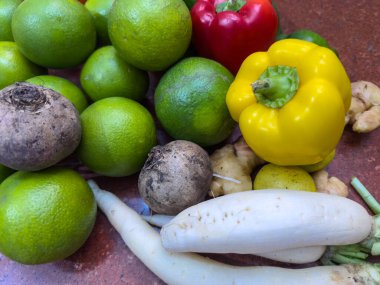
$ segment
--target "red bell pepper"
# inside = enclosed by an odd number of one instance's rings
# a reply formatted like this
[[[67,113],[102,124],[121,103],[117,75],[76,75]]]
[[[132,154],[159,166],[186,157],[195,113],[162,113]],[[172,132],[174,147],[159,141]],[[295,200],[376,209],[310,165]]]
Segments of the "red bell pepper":
[[[236,74],[241,64],[247,56],[254,52],[261,51],[266,51],[275,40],[278,23],[278,18],[275,10],[270,0],[198,0],[192,8],[191,13],[193,28],[193,44],[198,55],[204,57],[212,59],[217,61],[226,67],[234,74]]]

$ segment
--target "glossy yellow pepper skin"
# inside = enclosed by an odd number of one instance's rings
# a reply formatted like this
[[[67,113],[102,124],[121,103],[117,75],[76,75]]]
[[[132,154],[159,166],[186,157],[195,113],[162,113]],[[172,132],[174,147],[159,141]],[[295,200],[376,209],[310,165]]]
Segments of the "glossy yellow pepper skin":
[[[348,76],[341,62],[331,50],[306,41],[294,39],[286,39],[274,43],[267,52],[256,52],[247,57],[243,63],[228,91],[226,98],[226,102],[233,119],[238,122],[242,134],[246,142],[257,155],[269,162],[279,165],[302,165],[318,163],[334,150],[340,139],[345,125],[345,115],[351,104],[351,88]],[[269,107],[261,103],[256,97],[258,92],[254,92],[252,86],[268,68],[279,66],[293,67],[298,75],[299,84],[293,97],[281,107]]]

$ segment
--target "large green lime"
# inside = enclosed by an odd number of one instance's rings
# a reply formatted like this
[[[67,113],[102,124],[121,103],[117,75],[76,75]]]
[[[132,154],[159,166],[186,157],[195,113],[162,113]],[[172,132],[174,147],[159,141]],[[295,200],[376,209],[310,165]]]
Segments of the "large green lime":
[[[83,62],[95,48],[96,42],[96,32],[94,20],[90,12],[77,0],[25,0],[15,10],[12,20],[12,31],[15,41],[24,55],[32,61],[42,66],[52,68],[66,68],[75,66]]]
[[[176,139],[188,140],[196,143],[202,146],[210,146],[221,142],[228,137],[234,128],[235,124],[230,115],[226,105],[225,98],[227,91],[234,78],[232,74],[224,67],[215,61],[199,57],[189,57],[181,61],[167,71],[161,79],[156,89],[154,97],[156,114],[160,122],[169,135]]]
[[[40,264],[59,260],[67,257],[79,249],[87,239],[94,225],[97,211],[95,199],[85,180],[79,174],[73,170],[62,168],[52,168],[35,172],[18,171],[7,178],[0,185],[0,252],[18,262],[26,264]]]
[[[192,31],[192,24],[189,11],[185,3],[181,0],[141,0],[137,1],[123,0],[115,0],[108,17],[108,31],[113,46],[119,51],[121,56],[129,63],[143,70],[155,71],[164,70],[181,58],[186,51],[190,43]]]
[[[156,131],[154,121],[148,110],[140,104],[133,100],[127,98],[117,97],[111,97],[97,101],[91,105],[81,114],[82,130],[82,139],[78,151],[81,161],[89,168],[93,171],[104,175],[117,177],[130,175],[139,171],[142,167],[151,149],[156,143]]]

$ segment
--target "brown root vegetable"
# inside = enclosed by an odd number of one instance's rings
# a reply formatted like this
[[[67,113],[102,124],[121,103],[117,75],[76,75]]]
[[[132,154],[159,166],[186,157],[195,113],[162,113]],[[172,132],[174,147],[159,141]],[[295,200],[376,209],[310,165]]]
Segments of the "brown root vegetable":
[[[151,209],[157,213],[173,215],[178,213],[188,207],[200,202],[205,199],[211,183],[212,175],[211,163],[208,154],[203,148],[196,144],[188,141],[180,140],[175,140],[163,146],[156,146],[151,150],[145,163],[139,175],[138,184],[139,191],[141,196]]]
[[[0,163],[13,169],[31,171],[38,170],[52,166],[72,153],[79,144],[81,136],[81,127],[79,113],[68,99],[53,90],[32,84],[19,82],[0,90]]]

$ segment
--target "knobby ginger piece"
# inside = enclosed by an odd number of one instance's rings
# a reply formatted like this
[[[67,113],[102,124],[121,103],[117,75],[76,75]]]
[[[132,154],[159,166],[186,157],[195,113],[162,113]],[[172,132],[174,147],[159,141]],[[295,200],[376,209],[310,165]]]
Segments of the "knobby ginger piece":
[[[372,131],[380,126],[380,106],[373,106],[368,110],[356,116],[356,121],[353,126],[353,130],[356,132],[364,133]]]
[[[379,127],[380,125],[380,88],[376,85],[370,82],[366,81],[359,81],[351,83],[352,95],[351,105],[349,110],[346,116],[346,123],[351,124],[353,129],[355,132],[364,133],[370,132]]]
[[[210,188],[209,196],[216,197],[222,195],[249,190],[252,190],[252,181],[251,174],[254,168],[266,162],[258,157],[247,145],[243,138],[241,138],[234,144],[228,144],[221,148],[214,151],[210,158],[214,175]]]
[[[314,172],[312,176],[318,192],[320,192],[335,195],[346,197],[348,196],[348,186],[343,182],[341,180],[334,176],[330,177],[329,176],[328,172],[324,170],[319,170],[321,171]]]

